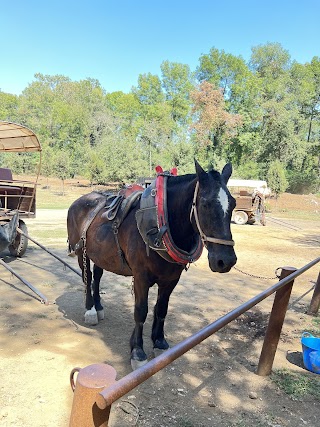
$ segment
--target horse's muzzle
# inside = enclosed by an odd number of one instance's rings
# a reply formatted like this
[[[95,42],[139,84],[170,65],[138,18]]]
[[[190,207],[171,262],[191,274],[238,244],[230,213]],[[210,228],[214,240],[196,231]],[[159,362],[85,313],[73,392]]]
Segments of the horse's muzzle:
[[[234,250],[230,246],[229,250],[225,251],[223,252],[225,253],[208,253],[208,257],[209,265],[210,269],[214,272],[222,273],[226,273],[230,271],[232,267],[236,264],[237,260],[237,258]]]

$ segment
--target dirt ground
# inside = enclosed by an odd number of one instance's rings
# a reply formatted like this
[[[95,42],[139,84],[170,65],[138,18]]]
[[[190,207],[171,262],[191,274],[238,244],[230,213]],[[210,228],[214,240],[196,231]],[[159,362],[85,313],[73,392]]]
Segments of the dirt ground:
[[[105,273],[102,279],[102,299],[106,312],[106,318],[93,328],[84,324],[83,288],[79,277],[33,243],[29,243],[28,249],[23,259],[14,259],[3,253],[4,260],[47,297],[51,304],[45,306],[39,302],[38,297],[9,272],[1,267],[0,285],[2,293],[0,304],[0,425],[4,427],[66,427],[69,421],[73,395],[69,382],[69,374],[74,367],[85,367],[94,363],[108,363],[116,369],[118,380],[131,372],[129,348],[129,340],[133,326],[133,297],[131,291],[131,279]],[[112,405],[110,426],[187,427],[252,427],[319,426],[320,402],[311,396],[297,402],[291,399],[267,377],[259,377],[255,373],[273,300],[270,297],[202,343]],[[242,226],[231,224],[238,258],[237,268],[244,272],[233,269],[229,274],[220,275],[209,270],[205,252],[199,261],[184,273],[171,298],[166,323],[166,337],[173,346],[272,285],[277,281],[274,273],[277,267],[286,266],[301,267],[319,256],[320,236],[320,222],[282,219],[280,224],[268,220],[266,228],[258,224]],[[319,271],[319,263],[295,281],[289,307],[274,363],[273,369],[285,368],[319,378],[303,369],[300,340],[302,332],[312,327],[312,318],[306,314]],[[76,259],[67,258],[65,225],[67,210],[54,211],[38,210],[37,219],[27,222],[30,235],[36,239],[40,230],[52,231],[51,238],[42,243],[77,269]],[[146,353],[152,358],[153,354],[150,336],[152,308],[156,298],[156,289],[151,289],[149,300],[150,308],[144,332]]]

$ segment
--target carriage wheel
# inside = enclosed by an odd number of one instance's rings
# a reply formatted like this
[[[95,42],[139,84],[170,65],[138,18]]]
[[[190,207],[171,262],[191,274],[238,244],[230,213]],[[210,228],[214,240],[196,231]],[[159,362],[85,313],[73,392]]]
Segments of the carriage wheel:
[[[256,221],[255,216],[253,215],[251,216],[250,216],[247,222],[248,224],[253,225]]]
[[[242,211],[236,211],[234,214],[234,222],[239,225],[243,225],[247,223],[248,219],[248,216],[246,212]]]
[[[11,254],[12,255],[18,257],[22,257],[24,254],[27,248],[28,244],[28,239],[24,236],[17,232],[15,240],[13,242],[8,248]],[[23,220],[19,220],[19,227],[26,235],[27,233],[27,227]]]

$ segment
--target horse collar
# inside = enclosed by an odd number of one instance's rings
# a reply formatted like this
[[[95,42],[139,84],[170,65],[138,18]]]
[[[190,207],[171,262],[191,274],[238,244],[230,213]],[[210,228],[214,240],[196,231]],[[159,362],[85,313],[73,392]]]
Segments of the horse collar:
[[[167,204],[167,191],[166,189],[168,174],[158,174],[156,181],[156,190],[155,203],[157,207],[157,217],[159,228],[160,230],[165,227],[167,232],[163,234],[162,239],[164,245],[167,249],[169,256],[178,263],[187,265],[186,264],[194,262],[202,255],[203,245],[201,239],[197,239],[197,243],[194,249],[189,253],[178,248],[174,242],[171,235],[169,225],[168,219]]]
[[[158,173],[156,180],[146,189],[141,198],[140,204],[140,208],[136,213],[136,218],[139,231],[147,246],[147,253],[149,247],[169,262],[187,265],[194,262],[200,258],[203,248],[203,244],[200,236],[197,236],[197,240],[193,249],[189,252],[183,250],[176,245],[171,236],[168,218],[167,203],[167,178],[171,175],[175,175],[175,173],[163,173],[162,170]]]

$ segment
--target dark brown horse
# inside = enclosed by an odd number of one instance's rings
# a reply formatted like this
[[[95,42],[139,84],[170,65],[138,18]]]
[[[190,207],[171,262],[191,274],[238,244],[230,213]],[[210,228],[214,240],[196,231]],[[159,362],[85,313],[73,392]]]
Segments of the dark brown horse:
[[[235,205],[235,201],[228,190],[226,184],[232,173],[232,166],[227,163],[221,174],[213,169],[206,173],[196,161],[196,174],[177,176],[160,174],[165,184],[163,189],[151,185],[142,194],[140,203],[132,206],[119,227],[111,220],[106,219],[106,194],[93,192],[78,199],[69,207],[67,223],[68,229],[69,249],[76,252],[84,281],[87,285],[86,302],[87,315],[102,318],[103,308],[100,302],[99,285],[103,270],[126,276],[134,276],[135,307],[134,312],[135,327],[131,337],[131,360],[137,364],[148,360],[143,348],[143,327],[148,311],[148,291],[157,282],[158,288],[158,296],[154,311],[154,317],[152,329],[152,338],[155,349],[166,350],[169,346],[164,336],[164,323],[167,312],[170,295],[177,284],[184,268],[200,256],[203,244],[207,247],[209,267],[213,272],[226,273],[236,264],[236,259],[230,227],[231,215]],[[139,213],[162,211],[161,215],[155,221],[159,224],[154,227],[150,226],[150,217],[141,220]],[[162,190],[164,202],[160,200],[154,210],[146,201],[157,198]],[[93,262],[93,282],[89,259]],[[146,232],[141,231],[145,222]],[[158,223],[165,217],[163,224]]]

